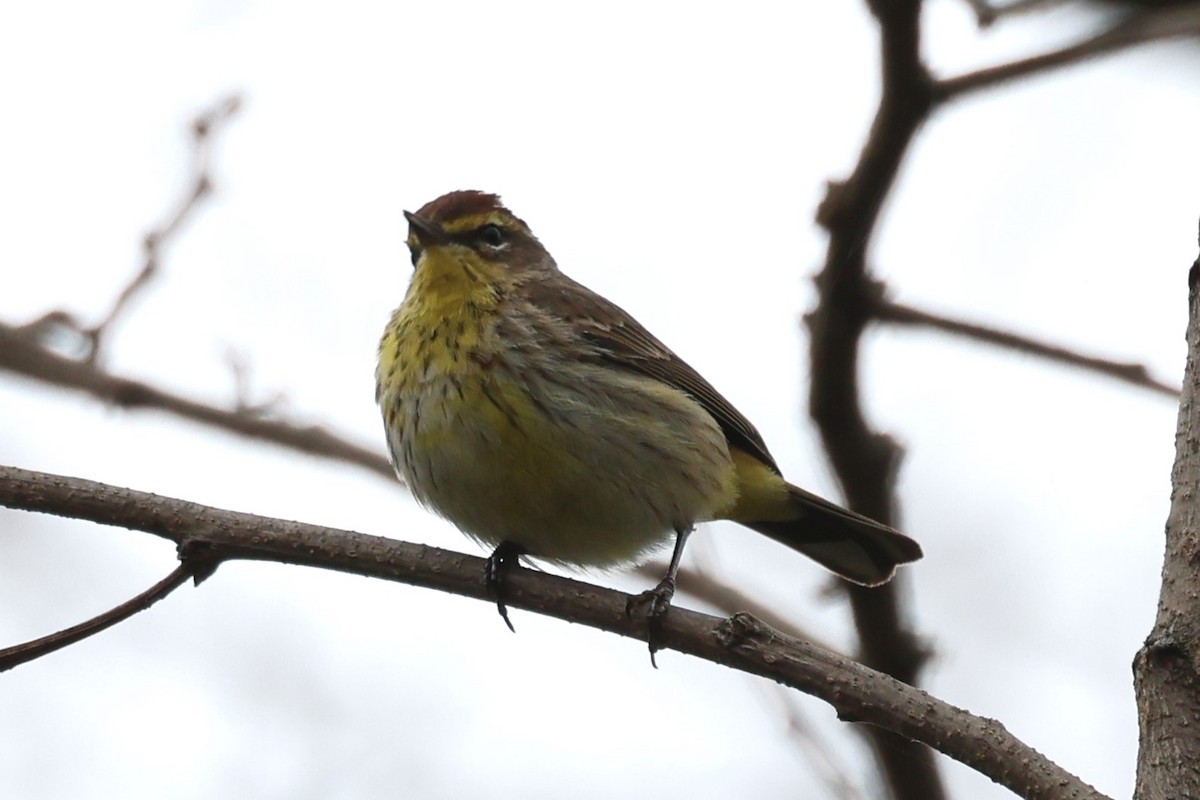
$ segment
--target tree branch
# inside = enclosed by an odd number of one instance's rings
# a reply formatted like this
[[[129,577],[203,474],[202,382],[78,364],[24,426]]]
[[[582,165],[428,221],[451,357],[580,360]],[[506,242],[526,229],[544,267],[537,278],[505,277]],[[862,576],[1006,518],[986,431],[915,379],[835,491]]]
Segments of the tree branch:
[[[801,708],[798,697],[787,691],[787,687],[776,684],[766,687],[771,696],[771,708],[781,711],[785,718],[787,736],[793,741],[800,752],[805,755],[814,772],[824,785],[830,797],[840,800],[865,800],[865,796],[851,776],[857,772],[841,762],[821,733],[812,727]]]
[[[976,769],[1029,800],[1104,800],[1104,796],[1014,737],[1000,723],[978,717],[826,649],[779,634],[747,613],[723,619],[673,607],[665,619],[661,636],[665,647],[777,681],[820,698],[834,707],[842,719],[880,727],[927,744]],[[463,554],[347,531],[235,512],[80,479],[0,466],[0,505],[120,526],[159,535],[184,547],[204,547],[212,563],[236,558],[312,566],[407,583],[492,602],[483,580],[485,560]],[[645,641],[646,621],[626,616],[626,594],[527,569],[516,568],[505,579],[506,604]]]
[[[1175,38],[1197,35],[1200,31],[1200,13],[1195,7],[1157,10],[1123,17],[1109,28],[1084,40],[1050,52],[953,77],[939,80],[934,89],[939,103],[947,102],[971,93],[1081,62],[1144,44]]]
[[[817,277],[818,305],[806,318],[811,334],[810,409],[846,498],[853,508],[881,521],[894,523],[894,481],[902,452],[890,437],[871,430],[861,411],[857,378],[859,341],[868,322],[889,312],[894,322],[930,325],[1095,369],[1169,394],[1171,388],[1153,381],[1135,365],[1117,365],[1083,357],[1016,337],[1000,337],[996,332],[936,318],[897,306],[880,309],[867,273],[866,252],[882,208],[910,144],[924,121],[941,105],[964,94],[1141,43],[1200,30],[1200,25],[1186,9],[1125,17],[1098,36],[1059,51],[937,82],[931,79],[920,57],[920,0],[866,0],[880,24],[882,81],[881,103],[854,173],[842,183],[832,183],[816,217],[830,235],[824,267]],[[913,684],[928,652],[913,630],[897,593],[897,582],[878,590],[848,587],[865,663]],[[932,759],[908,745],[875,738],[873,747],[895,797],[928,800],[945,796]]]
[[[144,592],[110,610],[79,624],[47,636],[11,647],[0,649],[0,672],[6,671],[27,662],[31,661],[97,634],[147,609],[194,577],[198,584],[202,577],[202,567],[194,560],[183,559],[171,574]]]
[[[144,257],[142,267],[119,293],[109,310],[99,322],[91,326],[85,326],[71,313],[60,310],[50,312],[27,326],[36,333],[52,327],[66,327],[79,335],[86,344],[82,358],[91,365],[99,361],[103,336],[133,300],[158,273],[160,265],[160,252],[163,244],[175,235],[183,224],[196,210],[202,200],[211,194],[212,188],[210,157],[213,136],[217,130],[237,113],[241,105],[240,96],[232,95],[196,117],[191,124],[192,140],[192,168],[186,191],[164,222],[146,234],[143,240]]]
[[[749,613],[773,628],[793,638],[802,638],[827,649],[834,649],[827,643],[780,614],[768,605],[752,597],[737,587],[729,583],[711,571],[693,564],[688,570],[681,571],[678,577],[677,591],[681,594],[707,604],[720,611],[731,613],[742,611]],[[648,580],[656,582],[666,573],[667,563],[659,561],[651,561],[636,567],[634,571]]]
[[[228,432],[284,446],[310,454],[352,463],[392,480],[396,477],[388,460],[376,451],[353,444],[317,426],[301,426],[266,418],[251,410],[226,410],[167,392],[143,382],[110,374],[91,361],[70,359],[54,352],[38,343],[33,330],[0,324],[0,368],[59,387],[79,391],[126,409],[148,408],[163,411]]]
[[[225,409],[173,394],[137,380],[112,375],[100,366],[99,350],[106,331],[161,268],[161,247],[178,233],[184,222],[194,214],[201,200],[212,192],[211,151],[214,134],[236,114],[242,104],[235,94],[195,117],[192,123],[192,168],[186,191],[162,223],[145,235],[143,243],[145,258],[141,269],[117,296],[108,312],[97,325],[86,327],[69,312],[56,309],[30,323],[16,327],[0,322],[0,368],[62,388],[83,392],[123,408],[153,408],[232,433],[289,447],[307,453],[356,464],[388,479],[397,479],[389,462],[380,453],[353,444],[317,426],[300,426],[268,418],[269,407],[250,404],[244,393],[244,365],[231,357],[237,391],[236,408]],[[68,358],[45,345],[56,331],[65,329],[78,336],[86,345],[80,358]]]
[[[1010,332],[937,315],[888,300],[880,293],[874,307],[874,314],[880,321],[916,327],[926,327],[962,336],[1064,364],[1096,372],[1175,399],[1179,398],[1179,389],[1152,377],[1144,364],[1114,361],[1086,355]]]
[[[818,305],[808,316],[811,365],[810,410],[848,503],[854,509],[884,523],[894,523],[894,484],[901,451],[891,438],[870,429],[861,411],[858,381],[858,349],[861,336],[871,316],[866,248],[909,144],[934,107],[933,83],[920,59],[919,26],[920,0],[870,0],[869,4],[880,23],[882,84],[880,105],[855,170],[846,181],[831,185],[816,219],[830,232],[825,264],[817,279]],[[847,585],[863,663],[913,685],[928,651],[914,631],[898,587],[908,579],[903,574],[884,587],[872,589]],[[869,739],[892,796],[901,800],[941,800],[946,795],[931,752],[902,739],[872,729]]]

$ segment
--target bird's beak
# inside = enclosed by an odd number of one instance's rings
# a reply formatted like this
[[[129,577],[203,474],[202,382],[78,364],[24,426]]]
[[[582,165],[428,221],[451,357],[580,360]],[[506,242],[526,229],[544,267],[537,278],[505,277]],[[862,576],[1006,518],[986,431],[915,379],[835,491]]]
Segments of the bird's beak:
[[[446,233],[440,226],[409,211],[403,211],[404,215],[410,224],[410,239],[415,237],[420,246],[443,244],[449,240]]]

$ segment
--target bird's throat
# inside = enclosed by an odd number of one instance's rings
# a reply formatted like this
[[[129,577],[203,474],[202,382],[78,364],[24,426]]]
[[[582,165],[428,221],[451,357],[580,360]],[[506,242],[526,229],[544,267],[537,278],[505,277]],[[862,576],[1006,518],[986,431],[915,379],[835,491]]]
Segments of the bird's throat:
[[[453,318],[469,308],[482,309],[494,307],[498,298],[496,277],[492,266],[468,253],[461,253],[440,248],[431,248],[424,253],[415,270],[407,295],[407,302],[420,302],[424,314]]]

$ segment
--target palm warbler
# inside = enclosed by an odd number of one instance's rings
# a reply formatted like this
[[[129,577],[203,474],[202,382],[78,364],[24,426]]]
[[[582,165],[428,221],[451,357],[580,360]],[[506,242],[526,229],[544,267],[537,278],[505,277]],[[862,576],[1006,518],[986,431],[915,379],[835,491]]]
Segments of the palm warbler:
[[[919,559],[922,551],[913,539],[786,482],[757,430],[716,389],[622,309],[563,274],[526,224],[505,208],[495,194],[457,190],[406,215],[414,274],[402,304],[392,315],[378,348],[377,391],[392,461],[418,501],[453,522],[470,537],[494,549],[487,578],[507,622],[498,583],[503,565],[521,555],[564,565],[602,568],[635,562],[674,538],[674,551],[666,579],[644,597],[652,602],[651,619],[667,611],[686,537],[697,521],[731,519],[789,546],[852,582],[872,586],[888,581],[897,565]]]

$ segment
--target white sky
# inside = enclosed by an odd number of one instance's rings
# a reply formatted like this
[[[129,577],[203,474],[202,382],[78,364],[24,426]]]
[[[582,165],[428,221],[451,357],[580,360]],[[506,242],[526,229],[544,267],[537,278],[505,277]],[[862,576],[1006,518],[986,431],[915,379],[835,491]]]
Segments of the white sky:
[[[409,275],[401,213],[453,188],[500,191],[572,275],[626,307],[709,378],[758,425],[792,481],[829,495],[836,493],[803,407],[807,370],[801,324],[825,241],[811,221],[826,180],[846,174],[860,148],[877,96],[875,31],[858,3],[603,3],[341,3],[336,11],[280,1],[146,3],[10,4],[0,10],[0,220],[0,319],[21,322],[58,306],[95,318],[137,267],[140,236],[160,219],[186,179],[186,121],[231,90],[245,93],[245,110],[217,141],[217,195],[166,252],[166,272],[115,330],[107,357],[112,369],[220,403],[233,395],[228,349],[248,361],[258,396],[285,391],[289,412],[383,449],[372,381],[375,342]],[[0,677],[0,796],[30,798],[559,797],[830,797],[785,729],[773,687],[669,652],[652,671],[642,645],[515,611],[513,637],[487,605],[426,591],[279,565],[234,564],[113,631]],[[870,337],[863,372],[870,418],[908,446],[901,484],[905,529],[923,543],[928,557],[907,572],[920,628],[937,650],[925,686],[943,699],[1004,721],[1016,735],[1111,795],[1131,794],[1137,733],[1129,663],[1153,621],[1173,453],[1174,403],[1110,381],[929,334],[885,330]],[[983,95],[947,109],[922,131],[887,210],[871,259],[899,299],[1119,358],[1141,360],[1168,381],[1182,375],[1187,269],[1195,255],[1200,75],[1193,51],[1179,46],[1119,58]],[[457,532],[416,508],[401,488],[354,469],[244,442],[156,415],[128,414],[0,375],[0,462],[70,474],[242,510],[323,523],[476,552]],[[16,643],[81,620],[143,589],[172,568],[172,549],[149,536],[0,510],[0,643]],[[706,552],[724,574],[831,641],[848,642],[848,617],[817,567],[735,527],[710,526]],[[1069,12],[981,37],[958,2],[930,0],[926,54],[941,75],[1063,40],[1089,22]],[[861,742],[822,704],[800,696],[796,702],[855,784],[871,785]],[[953,795],[984,799],[1011,795],[955,763],[942,760]],[[644,589],[629,576],[601,577],[602,583]]]

